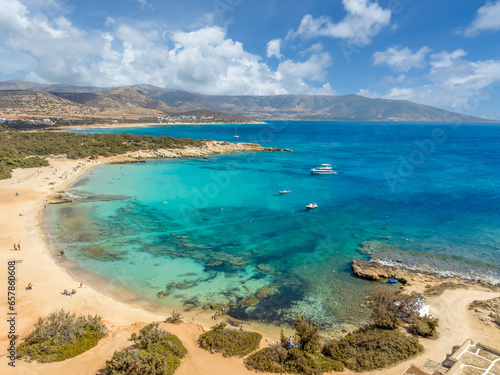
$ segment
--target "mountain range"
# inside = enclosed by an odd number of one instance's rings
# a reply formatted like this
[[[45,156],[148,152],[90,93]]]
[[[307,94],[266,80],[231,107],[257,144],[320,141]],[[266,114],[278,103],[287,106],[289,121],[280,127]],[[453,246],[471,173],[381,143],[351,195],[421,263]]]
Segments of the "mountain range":
[[[2,97],[9,93],[18,93],[24,91],[44,92],[61,100],[66,100],[68,104],[85,106],[79,109],[95,115],[96,109],[101,114],[97,117],[153,117],[167,114],[172,115],[203,113],[216,119],[220,117],[220,121],[237,122],[248,122],[252,120],[317,120],[340,121],[417,121],[450,122],[456,121],[471,122],[490,121],[477,117],[448,111],[434,107],[401,100],[375,99],[354,95],[333,96],[321,95],[234,96],[224,95],[204,95],[181,90],[161,88],[151,85],[141,84],[117,88],[107,87],[76,86],[61,84],[46,84],[15,80],[0,82],[0,114],[2,114]]]

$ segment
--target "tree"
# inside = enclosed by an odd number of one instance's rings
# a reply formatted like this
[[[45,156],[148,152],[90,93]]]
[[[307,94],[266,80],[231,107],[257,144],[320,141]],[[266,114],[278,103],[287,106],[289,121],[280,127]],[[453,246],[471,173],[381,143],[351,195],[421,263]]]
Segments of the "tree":
[[[389,329],[394,329],[403,321],[409,321],[417,313],[418,295],[414,292],[410,295],[402,293],[393,288],[383,285],[378,285],[373,288],[372,293],[373,306],[372,317],[374,323],[377,327]]]
[[[308,323],[305,319],[303,315],[294,321],[294,327],[296,330],[296,334],[299,339],[299,342],[303,350],[307,352],[312,353],[316,352],[321,346],[321,342],[319,332],[321,325],[313,326],[313,322],[311,319]]]
[[[271,360],[279,363],[280,365],[280,375],[282,374],[283,370],[283,365],[286,359],[287,359],[288,353],[286,349],[280,345],[278,344],[274,344],[269,347],[267,354]]]

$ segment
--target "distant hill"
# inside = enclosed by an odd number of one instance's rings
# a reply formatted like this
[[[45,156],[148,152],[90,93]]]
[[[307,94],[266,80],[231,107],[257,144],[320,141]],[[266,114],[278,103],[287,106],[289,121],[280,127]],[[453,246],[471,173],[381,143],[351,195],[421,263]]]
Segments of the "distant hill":
[[[42,84],[16,80],[0,82],[0,90],[34,90],[50,92],[57,96],[89,107],[96,108],[111,116],[115,116],[122,112],[129,115],[139,116],[156,116],[160,113],[178,114],[192,111],[209,110],[216,117],[233,118],[233,123],[243,118],[232,116],[244,116],[248,121],[248,117],[260,120],[318,120],[341,121],[412,121],[447,122],[457,121],[472,122],[490,121],[482,118],[452,112],[426,105],[422,105],[407,101],[383,99],[372,99],[356,95],[333,96],[319,95],[238,96],[218,95],[204,95],[180,90],[160,88],[152,85],[140,84],[127,87],[113,88],[84,87],[56,84]]]
[[[29,91],[8,90],[4,91],[0,91],[0,116],[20,118],[27,117],[68,117],[72,118],[79,117],[93,117],[98,115],[100,109],[90,107],[64,99],[46,92],[36,91]]]
[[[162,101],[153,99],[131,87],[123,87],[102,92],[92,92],[91,87],[85,92],[48,92],[25,89],[21,90],[6,90],[5,88],[18,87],[34,87],[48,90],[60,85],[33,84],[21,81],[9,81],[0,83],[0,117],[15,118],[23,120],[59,117],[63,120],[67,121],[87,123],[95,123],[116,121],[125,122],[136,121],[151,123],[159,122],[166,123],[174,122],[215,123],[244,123],[255,122],[255,120],[248,117],[206,109],[185,109],[172,106]],[[67,89],[71,87],[64,85]]]
[[[134,85],[138,90],[151,97],[180,108],[189,109],[207,108],[257,118],[261,120],[272,120],[276,119],[289,120],[318,120],[341,121],[422,121],[449,122],[459,120],[467,122],[489,121],[482,118],[452,112],[426,105],[417,104],[409,101],[382,99],[372,99],[356,95],[333,96],[319,95],[287,95],[265,96],[229,96],[203,95],[177,90],[163,89],[147,85]]]
[[[84,93],[70,92],[53,92],[54,95],[79,103],[89,106],[105,109],[111,109],[128,113],[133,112],[140,112],[144,113],[153,111],[157,114],[166,113],[175,113],[182,112],[183,110],[172,106],[164,102],[153,99],[130,87],[123,87],[100,93],[102,92],[88,92]]]

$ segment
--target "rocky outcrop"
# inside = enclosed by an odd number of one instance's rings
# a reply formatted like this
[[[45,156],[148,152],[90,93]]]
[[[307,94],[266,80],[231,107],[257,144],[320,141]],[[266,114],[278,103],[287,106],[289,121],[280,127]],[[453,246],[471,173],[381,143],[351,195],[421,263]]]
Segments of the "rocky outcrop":
[[[373,261],[353,260],[351,267],[353,272],[355,276],[365,279],[375,281],[392,278],[397,279],[404,284],[407,282],[408,274],[408,270],[393,266],[384,265]]]
[[[128,157],[140,159],[165,158],[186,158],[203,157],[218,154],[229,154],[243,151],[264,152],[282,151],[280,148],[264,147],[254,143],[233,143],[209,140],[199,147],[188,147],[181,149],[163,149],[143,151],[139,151],[128,154]]]

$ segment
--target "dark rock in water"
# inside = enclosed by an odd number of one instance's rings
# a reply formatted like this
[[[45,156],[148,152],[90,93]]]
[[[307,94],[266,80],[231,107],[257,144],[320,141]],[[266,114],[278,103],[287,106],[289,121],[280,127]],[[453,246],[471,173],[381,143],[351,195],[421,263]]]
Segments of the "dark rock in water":
[[[235,277],[235,274],[230,273],[226,273],[225,276],[225,278],[231,278]]]
[[[123,260],[123,255],[109,251],[99,246],[91,245],[89,246],[85,246],[81,248],[81,252],[87,257],[103,261],[108,261]]]
[[[267,287],[263,288],[258,291],[257,290],[256,297],[258,299],[263,299],[274,294],[277,290],[275,287]]]
[[[180,283],[176,285],[176,288],[179,289],[186,289],[187,287],[187,285],[183,283]]]
[[[157,297],[160,298],[164,296],[164,292],[162,291],[161,291],[157,293]]]
[[[244,307],[247,307],[255,305],[259,303],[259,300],[256,298],[252,296],[250,296],[240,302],[240,305]]]
[[[173,287],[177,284],[175,282],[171,282],[167,284],[167,288],[172,287]]]

